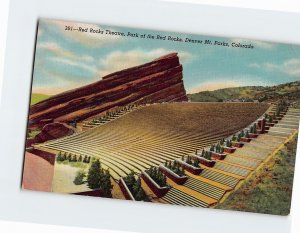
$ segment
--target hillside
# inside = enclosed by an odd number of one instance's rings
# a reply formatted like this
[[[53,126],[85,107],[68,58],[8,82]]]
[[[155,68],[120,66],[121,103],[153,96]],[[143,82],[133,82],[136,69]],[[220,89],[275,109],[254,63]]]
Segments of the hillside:
[[[100,81],[53,96],[30,107],[29,124],[30,127],[37,126],[41,127],[47,123],[56,122],[66,122],[75,121],[79,122],[92,116],[98,115],[112,110],[121,106],[125,106],[131,104],[164,102],[176,102],[187,101],[187,97],[182,78],[182,66],[176,53],[172,53],[154,60],[145,64],[116,72],[103,77]]]
[[[213,91],[205,91],[193,94],[188,94],[189,100],[193,102],[213,102],[236,101],[243,101],[250,102],[254,101],[265,102],[270,102],[278,100],[279,98],[283,98],[291,100],[296,100],[300,99],[300,80],[295,82],[287,83],[274,86],[267,87],[259,86],[255,86],[237,87],[221,89]]]
[[[30,105],[33,105],[38,103],[49,98],[51,96],[47,95],[38,93],[32,93],[31,96],[31,100]]]

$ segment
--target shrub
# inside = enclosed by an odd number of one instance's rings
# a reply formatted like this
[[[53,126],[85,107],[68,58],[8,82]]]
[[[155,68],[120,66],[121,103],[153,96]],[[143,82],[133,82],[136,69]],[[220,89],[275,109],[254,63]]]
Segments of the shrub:
[[[232,141],[237,141],[237,137],[238,136],[234,135],[233,134]]]
[[[231,140],[227,139],[226,142],[226,147],[231,147],[232,145],[232,144]],[[223,149],[222,147],[223,151],[222,154],[224,151],[224,147]]]
[[[168,166],[169,169],[171,170],[176,174],[180,176],[186,175],[185,174],[184,170],[177,161],[173,161],[172,163],[171,160]]]
[[[273,122],[273,117],[271,116],[268,117],[268,122],[271,123]]]
[[[148,170],[146,170],[147,174],[160,186],[162,187],[167,185],[166,180],[166,176],[159,170],[160,169],[156,167],[152,167]]]
[[[64,157],[63,157],[61,152],[59,152],[56,158],[57,159],[55,160],[59,162],[64,161]]]
[[[135,199],[135,200],[140,201],[147,201],[148,199],[148,198],[145,192],[141,186],[141,181],[140,177],[137,179],[135,178],[134,173],[132,170],[124,179],[125,182]]]
[[[247,138],[251,137],[249,135],[249,133],[250,132],[246,131],[245,136]]]
[[[82,170],[81,170],[77,172],[75,178],[73,182],[75,185],[79,185],[84,184],[84,180],[86,177],[86,173]]]
[[[204,151],[203,149],[203,154],[200,156],[208,160],[211,160],[212,154],[212,152],[210,151]]]

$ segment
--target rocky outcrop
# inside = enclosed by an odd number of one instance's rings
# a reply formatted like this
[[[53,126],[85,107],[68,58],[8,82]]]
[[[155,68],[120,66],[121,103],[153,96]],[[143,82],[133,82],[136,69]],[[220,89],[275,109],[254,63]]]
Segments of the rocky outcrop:
[[[35,136],[33,140],[30,141],[30,144],[38,143],[42,143],[47,141],[71,135],[75,132],[74,129],[66,124],[55,122],[57,123],[52,123],[48,124],[43,127],[41,132]],[[32,145],[27,145],[27,147],[30,146]]]
[[[76,89],[61,93],[30,107],[29,126],[39,126],[45,122],[69,122],[74,120],[78,122],[88,118],[102,113],[114,108],[130,104],[166,102],[174,102],[187,101],[187,98],[182,79],[182,66],[176,53],[172,53],[154,60],[148,63],[110,74],[104,77],[99,81]]]

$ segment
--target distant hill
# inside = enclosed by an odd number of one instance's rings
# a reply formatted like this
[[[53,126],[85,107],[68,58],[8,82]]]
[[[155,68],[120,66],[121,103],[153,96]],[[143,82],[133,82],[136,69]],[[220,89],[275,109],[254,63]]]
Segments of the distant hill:
[[[268,102],[275,101],[282,98],[286,99],[295,100],[300,100],[300,81],[295,81],[297,82],[292,82],[278,85],[274,86],[265,87],[261,86],[254,86],[238,87],[228,88],[211,91],[205,91],[193,94],[189,94],[187,95],[190,101],[193,102],[238,102],[242,101],[249,102],[257,101],[262,102]]]
[[[36,93],[32,93],[31,97],[31,101],[30,105],[32,105],[40,102],[44,100],[49,98],[51,96],[49,95],[42,94]]]

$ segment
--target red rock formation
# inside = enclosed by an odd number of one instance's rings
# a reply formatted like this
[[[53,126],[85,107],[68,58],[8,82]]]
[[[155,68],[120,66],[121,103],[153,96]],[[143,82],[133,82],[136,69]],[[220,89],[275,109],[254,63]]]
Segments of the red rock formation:
[[[85,86],[56,95],[48,99],[34,105],[30,107],[29,126],[37,126],[42,124],[44,120],[58,122],[81,121],[92,116],[94,116],[113,108],[130,104],[137,103],[174,102],[187,101],[187,98],[182,79],[182,66],[176,53],[172,53],[145,64],[120,71],[107,75],[101,80]]]
[[[69,126],[63,123],[59,123],[55,122],[57,123],[52,123],[48,124],[43,127],[41,132],[34,137],[35,138],[26,144],[31,144],[26,146],[27,147],[34,143],[40,143],[59,138],[66,136],[72,135],[75,131]]]

